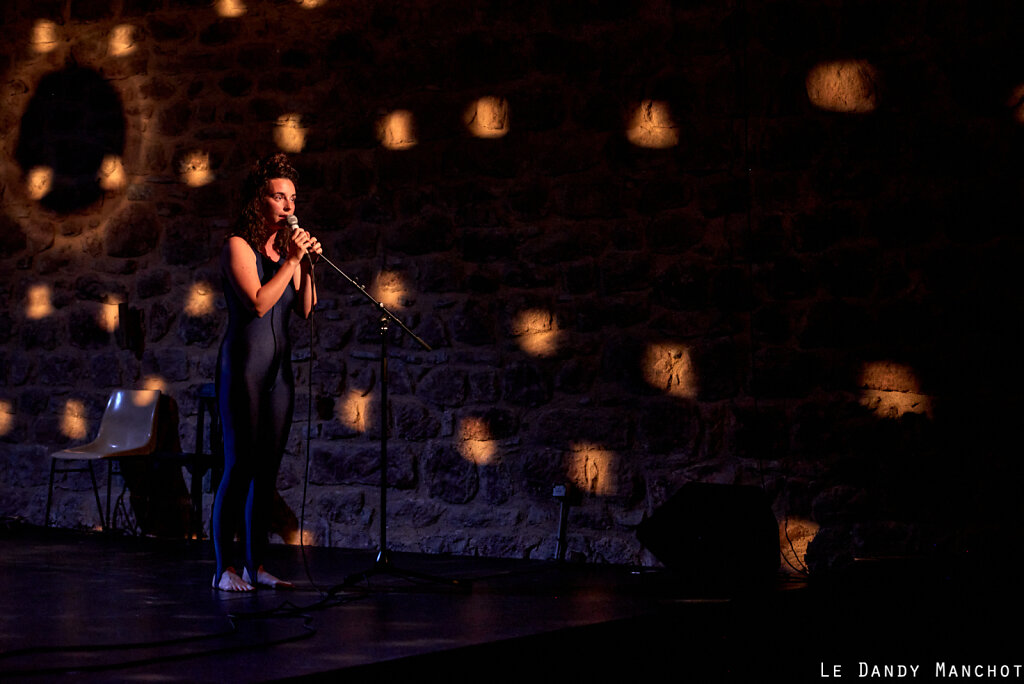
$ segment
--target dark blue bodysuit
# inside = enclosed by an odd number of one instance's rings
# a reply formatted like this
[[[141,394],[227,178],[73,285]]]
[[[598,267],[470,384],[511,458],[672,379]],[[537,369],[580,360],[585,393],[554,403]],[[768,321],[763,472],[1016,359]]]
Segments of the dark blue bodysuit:
[[[229,317],[227,331],[221,345],[218,358],[217,394],[224,439],[224,470],[215,500],[212,527],[217,566],[216,580],[230,563],[228,557],[244,502],[245,536],[245,565],[254,581],[266,549],[270,514],[278,471],[288,439],[294,404],[294,381],[291,363],[291,345],[287,334],[289,317],[297,293],[290,282],[274,307],[260,318],[239,297],[228,276],[223,274],[223,286]],[[261,284],[267,283],[280,268],[280,264],[256,252],[257,270]]]

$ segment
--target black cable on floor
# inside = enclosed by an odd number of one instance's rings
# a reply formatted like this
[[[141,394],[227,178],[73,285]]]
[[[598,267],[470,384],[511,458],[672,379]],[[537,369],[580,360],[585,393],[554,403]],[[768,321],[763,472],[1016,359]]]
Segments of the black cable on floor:
[[[276,619],[302,619],[302,633],[251,643],[240,644],[112,662],[89,664],[77,663],[70,665],[50,665],[36,668],[0,669],[0,677],[51,675],[72,672],[94,672],[145,666],[169,662],[180,662],[193,658],[251,649],[262,649],[306,639],[316,635],[311,612],[343,605],[365,597],[361,595],[348,595],[341,597],[331,593],[324,593],[320,600],[310,605],[297,606],[286,600],[274,608],[245,612],[231,612],[227,617],[230,627],[219,632],[149,641],[96,644],[28,647],[0,652],[0,660],[37,656],[49,656],[165,648],[185,644],[240,636],[239,624],[248,621]]]
[[[305,458],[303,482],[299,521],[299,540],[300,551],[307,580],[312,587],[323,597],[329,595],[314,580],[309,565],[307,552],[305,544],[305,515],[311,464],[311,434],[313,427],[313,373],[314,323],[315,301],[308,317],[309,331],[309,347],[307,363],[307,419],[305,435]],[[309,258],[310,266],[310,278],[314,293],[316,292],[315,271],[313,260]]]

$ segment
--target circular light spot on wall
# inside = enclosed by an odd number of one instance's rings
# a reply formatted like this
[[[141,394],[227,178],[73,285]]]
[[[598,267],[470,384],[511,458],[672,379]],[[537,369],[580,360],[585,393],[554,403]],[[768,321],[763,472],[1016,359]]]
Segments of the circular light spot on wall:
[[[30,169],[26,176],[26,192],[30,198],[37,201],[42,199],[48,195],[52,188],[53,184],[53,169],[45,166],[38,166]]]
[[[123,24],[114,27],[110,33],[109,42],[109,55],[113,57],[120,57],[132,54],[136,50],[135,27],[129,24]]]
[[[211,170],[209,156],[206,152],[195,150],[185,154],[179,163],[178,172],[182,182],[191,187],[200,187],[208,184],[213,181],[214,177]]]
[[[571,444],[572,452],[569,463],[568,476],[581,491],[604,496],[615,495],[618,490],[617,481],[614,475],[614,469],[616,457],[615,453],[598,445],[586,442]]]
[[[227,18],[235,18],[243,16],[247,12],[247,8],[243,0],[217,0],[216,7],[216,11],[219,16]]]
[[[543,309],[527,309],[516,314],[512,324],[512,332],[520,349],[531,356],[540,357],[549,357],[557,355],[561,333],[557,326],[557,322],[551,312]]]
[[[320,7],[326,5],[326,0],[295,0],[302,8],[307,9],[312,9]]]
[[[36,52],[42,54],[53,51],[57,46],[60,40],[60,31],[58,27],[54,22],[47,20],[37,20],[34,25],[31,38],[32,49]]]
[[[141,388],[147,390],[157,390],[166,393],[168,386],[166,379],[158,375],[151,375],[144,377],[141,383]]]
[[[346,394],[336,405],[335,416],[339,423],[355,433],[365,433],[369,425],[369,415],[371,398],[370,394],[364,394],[357,390],[349,390]]]
[[[806,569],[806,552],[809,545],[820,530],[819,523],[801,517],[787,516],[784,521],[780,522],[780,526],[785,525],[781,539],[780,550],[787,566],[798,569]]]
[[[54,312],[54,308],[52,304],[51,290],[48,285],[40,284],[29,287],[27,292],[25,310],[26,317],[31,320],[38,320],[49,316]]]
[[[671,115],[669,105],[665,102],[646,100],[637,105],[634,109],[626,131],[627,138],[631,143],[640,147],[655,149],[663,149],[672,147],[678,144],[679,140],[678,129]]]
[[[1010,109],[1014,119],[1019,123],[1024,124],[1024,83],[1015,87],[1011,92],[1007,100],[1007,105]]]
[[[14,410],[12,402],[5,400],[0,400],[0,436],[9,434],[13,428],[14,422]]]
[[[123,164],[121,158],[115,155],[107,155],[102,162],[98,174],[98,179],[100,187],[104,190],[109,191],[114,191],[122,189],[127,185],[127,180]]]
[[[828,111],[846,113],[867,113],[876,110],[878,97],[878,73],[874,66],[865,60],[841,60],[821,63],[812,68],[806,79],[806,89],[810,101],[815,107]]]
[[[115,302],[106,302],[101,305],[96,318],[99,325],[102,329],[108,332],[114,332],[119,327],[119,305]]]
[[[377,121],[377,138],[386,149],[401,150],[411,148],[417,144],[414,115],[408,110],[397,110],[387,114]]]
[[[197,317],[212,314],[215,310],[213,289],[209,283],[200,281],[192,284],[186,302],[184,310],[187,315]]]
[[[85,439],[88,433],[88,423],[84,404],[81,400],[69,399],[65,404],[61,420],[61,433],[70,439],[79,440]]]
[[[497,453],[497,446],[493,438],[489,427],[482,417],[470,416],[462,419],[457,433],[459,440],[457,447],[463,458],[479,465],[483,465],[492,461]]]
[[[509,106],[506,99],[493,96],[486,96],[470,104],[464,114],[464,121],[468,131],[477,138],[499,138],[509,133]]]
[[[296,529],[288,534],[287,540],[284,540],[286,544],[294,546],[315,546],[317,543],[317,539],[314,531],[309,529],[303,529],[300,536],[300,530]]]
[[[42,206],[57,212],[68,213],[88,207],[104,196],[99,180],[104,160],[111,156],[121,157],[124,153],[126,126],[120,97],[108,81],[93,70],[73,66],[45,75],[39,82],[21,118],[15,159],[26,173],[38,168],[47,168],[51,170],[48,190],[42,196],[35,195]]]
[[[292,153],[301,152],[305,146],[307,129],[302,126],[300,114],[289,113],[280,116],[275,124],[273,135],[276,144],[283,152]]]
[[[697,398],[697,380],[689,350],[685,345],[674,343],[656,343],[648,346],[642,365],[644,376],[647,383],[671,396],[690,399]]]
[[[153,398],[152,396],[147,396],[147,393],[139,393],[135,394],[130,397],[132,405],[137,406],[146,406],[150,404]]]
[[[862,367],[860,382],[861,390],[861,398],[860,403],[882,418],[897,418],[907,413],[916,413],[931,416],[932,412],[931,397],[921,393],[920,385],[914,369],[907,365],[885,360],[865,363]]]
[[[371,295],[389,309],[394,309],[407,306],[408,298],[408,288],[403,277],[397,273],[389,271],[383,271],[377,275],[370,289]]]

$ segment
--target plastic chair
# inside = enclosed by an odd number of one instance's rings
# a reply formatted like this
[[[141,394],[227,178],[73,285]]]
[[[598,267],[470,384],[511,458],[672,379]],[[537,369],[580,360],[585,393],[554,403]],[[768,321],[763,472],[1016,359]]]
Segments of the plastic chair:
[[[55,474],[70,472],[89,472],[103,531],[107,531],[109,524],[111,481],[114,461],[122,457],[153,453],[157,442],[156,417],[160,394],[160,390],[117,390],[110,395],[96,439],[90,443],[51,454],[51,465],[45,519],[45,525],[49,526]],[[106,516],[101,503],[93,466],[96,461],[107,461]],[[75,462],[79,467],[67,466],[57,467],[59,462]]]

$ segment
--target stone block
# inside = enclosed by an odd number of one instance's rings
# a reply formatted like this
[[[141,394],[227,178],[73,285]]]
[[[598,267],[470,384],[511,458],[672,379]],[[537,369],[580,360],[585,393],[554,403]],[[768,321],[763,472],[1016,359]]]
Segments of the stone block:
[[[537,365],[525,362],[515,362],[503,369],[501,383],[501,395],[509,402],[516,405],[537,406],[545,404],[551,399],[552,393],[550,378],[543,373]]]
[[[812,391],[821,372],[821,364],[815,355],[789,348],[769,347],[755,352],[751,378],[751,391],[757,396],[768,398],[797,397],[805,396]]]
[[[225,322],[221,316],[211,314],[207,315],[188,315],[187,313],[179,318],[178,335],[179,340],[186,345],[193,345],[203,347],[209,347],[217,342],[221,336],[221,331]]]
[[[145,318],[145,322],[147,331],[147,341],[154,342],[158,342],[164,338],[169,331],[177,316],[177,312],[167,307],[161,302],[155,302],[149,309],[148,314]]]
[[[317,514],[334,523],[358,527],[367,527],[370,521],[366,505],[366,494],[362,491],[333,491],[321,495],[317,500]]]
[[[499,506],[507,503],[513,498],[517,489],[511,469],[501,463],[495,464],[486,464],[479,467],[480,494],[484,502],[491,506]],[[514,520],[501,520],[496,522],[505,526],[512,526],[518,522],[518,509],[512,509],[504,512],[503,518],[514,518]],[[487,516],[486,512],[477,514]]]
[[[465,301],[451,313],[449,327],[454,341],[475,346],[490,344],[496,342],[496,329],[497,323],[493,306],[491,302],[478,299],[471,299]]]
[[[421,291],[431,293],[461,292],[467,288],[467,266],[463,261],[453,258],[449,255],[425,255],[417,260],[417,267],[416,284]]]
[[[529,178],[515,187],[503,198],[508,209],[522,221],[535,221],[545,217],[547,213],[551,190],[547,182],[539,178]]]
[[[395,226],[386,232],[386,239],[390,249],[410,255],[420,255],[446,251],[452,246],[454,237],[453,227],[451,219],[443,214],[432,213]]]
[[[57,348],[65,333],[64,329],[66,324],[61,318],[51,316],[45,319],[34,321],[27,321],[20,326],[21,332],[21,342],[25,349],[43,349],[52,351]]]
[[[423,441],[437,436],[440,431],[440,420],[430,412],[427,406],[417,401],[395,399],[391,403],[391,411],[394,417],[395,436],[400,439],[415,441]]]
[[[450,504],[466,504],[475,498],[479,490],[479,477],[477,467],[474,463],[465,459],[453,447],[442,444],[433,444],[427,448],[424,455],[423,472],[424,482],[431,496]]]
[[[592,445],[605,449],[620,452],[632,448],[633,418],[628,413],[615,409],[582,407],[580,408],[555,408],[538,412],[531,421],[530,428],[533,433],[533,439],[550,446]]]
[[[100,388],[114,388],[123,386],[124,375],[118,353],[109,352],[95,355],[89,361],[86,377],[90,379]]]
[[[394,521],[399,522],[404,526],[408,526],[417,530],[431,527],[437,524],[446,513],[447,507],[440,505],[434,501],[422,501],[414,499],[402,499],[389,509],[389,518]]]
[[[211,228],[192,216],[185,219],[171,219],[164,222],[165,227],[162,251],[165,263],[171,266],[188,266],[195,267],[207,263],[214,255],[214,250],[210,242]],[[205,192],[196,192],[196,203],[200,205],[202,195],[212,200],[212,195]],[[213,201],[222,208],[224,194],[220,191],[220,197]],[[220,188],[211,188],[208,193],[218,192]],[[201,210],[197,208],[197,213],[206,213]]]
[[[187,351],[179,347],[168,347],[145,352],[143,359],[144,372],[151,373],[171,382],[185,381],[189,380],[189,356]]]
[[[343,485],[354,484],[380,487],[380,447],[363,445],[343,446],[313,446],[310,481],[316,485]],[[402,490],[413,488],[417,481],[415,470],[415,457],[412,451],[399,445],[389,445],[388,460],[388,482],[390,487]]]
[[[143,203],[131,203],[115,217],[109,221],[105,237],[106,254],[115,257],[127,258],[143,256],[151,252],[158,242],[161,230],[159,222],[152,210]]]
[[[8,258],[20,252],[26,248],[28,244],[26,233],[22,228],[20,224],[5,216],[0,216],[0,258]]]
[[[697,384],[697,398],[702,401],[719,401],[736,397],[740,389],[741,378],[747,376],[747,352],[745,348],[737,346],[731,338],[720,338],[705,341],[695,346],[692,357],[694,366],[698,369],[699,377]]]
[[[506,256],[512,252],[520,241],[520,237],[514,230],[493,226],[481,228],[471,227],[462,230],[459,234],[459,245],[462,259],[471,262],[485,262],[494,261]]]
[[[45,485],[48,481],[51,449],[44,445],[30,444],[11,444],[4,447],[5,456],[0,463],[0,481],[11,487],[25,489]]]
[[[202,45],[214,47],[231,44],[237,40],[241,34],[242,26],[240,22],[229,19],[221,19],[213,22],[199,31],[199,41]]]
[[[465,371],[458,369],[453,369],[442,367],[430,371],[421,379],[416,389],[417,394],[425,400],[439,407],[457,407],[464,404],[467,396],[467,377]]]
[[[801,346],[807,349],[812,349],[821,347],[846,349],[857,348],[871,341],[874,327],[871,314],[864,305],[856,304],[840,299],[833,299],[814,303],[809,309],[804,327],[798,334]]]
[[[723,267],[712,269],[710,274],[709,291],[709,299],[713,307],[717,309],[730,312],[749,311],[753,304],[752,284],[747,270],[739,267]]]
[[[645,403],[637,419],[637,442],[645,454],[684,453],[694,455],[706,427],[699,410],[695,405],[689,402],[669,401],[660,398]]]
[[[160,134],[171,137],[180,136],[188,130],[193,118],[193,110],[191,102],[187,100],[179,100],[165,105],[159,109],[157,129]]]
[[[575,219],[615,218],[622,215],[622,193],[618,184],[608,179],[594,178],[589,180],[573,181],[561,186],[555,191],[554,201],[557,212],[564,217]]]
[[[816,269],[806,260],[793,256],[786,256],[778,259],[759,267],[755,274],[755,284],[763,288],[770,297],[777,300],[784,300],[801,299],[812,295],[817,287]]]
[[[651,270],[653,265],[652,260],[648,254],[641,252],[606,253],[598,263],[601,294],[616,293],[626,291],[632,291],[645,290],[649,287]]]
[[[709,304],[709,294],[710,284],[709,265],[692,259],[681,259],[655,275],[652,281],[652,295],[659,305],[672,309],[687,311],[703,309]]]
[[[136,288],[137,294],[140,299],[148,299],[157,296],[166,294],[170,292],[172,285],[172,276],[170,271],[165,269],[151,269],[140,273],[136,283]]]

